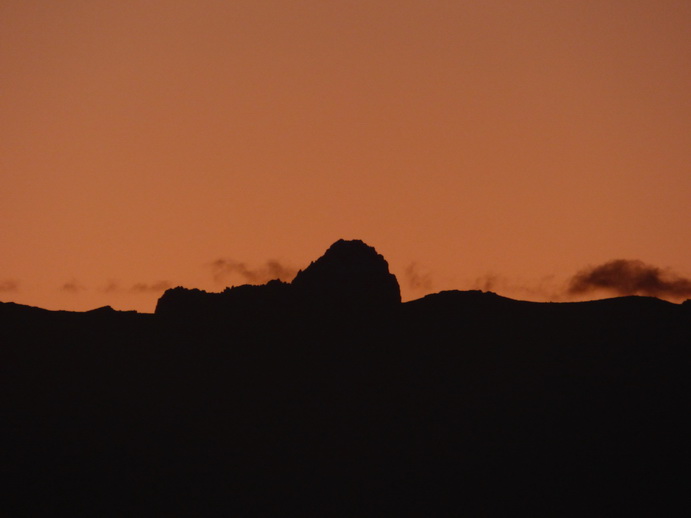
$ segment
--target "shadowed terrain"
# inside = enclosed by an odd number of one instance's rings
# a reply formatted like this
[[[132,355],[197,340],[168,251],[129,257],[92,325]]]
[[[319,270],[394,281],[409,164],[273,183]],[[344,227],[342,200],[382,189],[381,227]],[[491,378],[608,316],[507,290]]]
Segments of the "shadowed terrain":
[[[0,304],[4,429],[3,467],[6,482],[1,514],[15,516],[69,514],[99,516],[152,515],[195,516],[378,516],[403,514],[425,516],[504,516],[527,512],[553,516],[619,516],[632,512],[650,514],[662,512],[685,494],[686,457],[691,304],[675,304],[648,297],[624,297],[590,302],[553,304],[516,301],[488,292],[446,291],[405,303],[383,257],[361,241],[339,241],[289,283],[271,281],[265,285],[230,288],[220,294],[174,287],[160,298],[155,315],[115,311],[107,307],[85,313],[55,312],[9,303]]]

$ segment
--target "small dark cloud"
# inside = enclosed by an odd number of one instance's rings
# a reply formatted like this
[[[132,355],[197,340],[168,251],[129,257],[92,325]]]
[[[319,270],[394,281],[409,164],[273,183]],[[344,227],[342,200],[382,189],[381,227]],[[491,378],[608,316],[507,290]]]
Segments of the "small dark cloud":
[[[522,280],[516,281],[494,273],[488,273],[477,278],[471,283],[472,289],[495,292],[501,295],[528,299],[533,300],[545,300],[556,301],[562,299],[558,289],[555,288],[555,280],[553,275],[548,275],[538,279],[533,279],[529,281]]]
[[[76,281],[76,280],[72,280],[63,284],[60,288],[60,292],[61,291],[74,294],[76,294],[87,289]]]
[[[19,284],[17,281],[11,280],[3,280],[5,281],[0,281],[0,292],[15,292],[19,290]]]
[[[582,294],[600,290],[606,290],[621,295],[643,295],[648,296],[678,298],[691,296],[691,279],[683,277],[669,270],[650,265],[638,260],[616,259],[597,266],[585,268],[574,275],[569,282],[568,293],[573,294]]]
[[[433,288],[433,284],[430,272],[422,271],[417,263],[413,262],[404,270],[404,277],[408,286],[412,290],[422,292],[430,292]]]
[[[168,281],[160,281],[152,283],[137,283],[133,285],[129,291],[136,293],[141,293],[162,292],[172,287],[172,284]]]
[[[98,290],[104,293],[133,293],[137,294],[144,293],[153,293],[162,292],[172,287],[172,283],[168,281],[164,280],[153,282],[138,282],[128,287],[124,286],[116,281],[110,280],[107,284]]]
[[[497,275],[489,273],[477,278],[473,284],[473,289],[478,289],[484,291],[494,291],[501,288],[501,285],[505,287],[507,283]]]
[[[110,280],[106,285],[99,289],[99,291],[106,293],[113,293],[117,292],[121,290],[120,286],[116,281]]]
[[[214,280],[218,283],[223,283],[232,276],[240,277],[245,283],[256,284],[262,284],[274,279],[279,279],[283,281],[289,281],[293,279],[297,273],[297,269],[282,263],[276,260],[269,260],[262,265],[254,267],[248,266],[245,262],[222,258],[211,263],[212,272]]]

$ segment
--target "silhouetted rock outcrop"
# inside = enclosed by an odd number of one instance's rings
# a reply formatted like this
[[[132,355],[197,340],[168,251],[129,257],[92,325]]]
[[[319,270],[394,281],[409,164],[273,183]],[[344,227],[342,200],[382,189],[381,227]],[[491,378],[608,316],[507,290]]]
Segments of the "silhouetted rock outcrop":
[[[165,317],[215,319],[222,318],[237,320],[264,316],[268,318],[272,314],[284,312],[289,305],[291,298],[290,285],[279,280],[273,280],[264,285],[243,285],[226,289],[219,293],[210,293],[203,290],[178,287],[167,290],[157,301],[156,313]]]
[[[339,240],[330,247],[323,256],[310,264],[304,271],[300,271],[290,285],[275,279],[261,286],[247,285],[229,288],[220,293],[209,293],[202,290],[179,287],[167,290],[157,302],[156,314],[175,317],[238,318],[266,315],[275,312],[282,314],[300,309],[314,311],[336,313],[368,312],[394,307],[401,303],[400,287],[395,276],[389,272],[388,263],[375,249],[358,240],[347,241]]]
[[[389,308],[401,302],[400,288],[396,277],[389,272],[387,261],[371,247],[360,240],[339,240],[328,249],[323,256],[313,262],[303,271],[299,271],[292,284],[300,298],[315,304],[346,309],[364,309]]]

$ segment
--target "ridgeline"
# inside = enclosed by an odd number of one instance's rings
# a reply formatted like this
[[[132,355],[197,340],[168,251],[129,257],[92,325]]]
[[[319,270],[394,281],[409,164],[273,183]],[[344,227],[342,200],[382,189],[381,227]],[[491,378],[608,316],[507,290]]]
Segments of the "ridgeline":
[[[58,312],[0,302],[4,432],[3,457],[5,488],[0,514],[8,516],[396,516],[582,516],[663,515],[686,498],[686,450],[691,332],[691,303],[674,304],[650,297],[625,297],[581,303],[536,303],[512,300],[488,292],[446,291],[402,304],[398,284],[381,255],[361,241],[338,241],[288,284],[277,280],[261,286],[239,286],[217,294],[179,287],[165,292],[152,315],[116,311],[108,307],[88,312]]]

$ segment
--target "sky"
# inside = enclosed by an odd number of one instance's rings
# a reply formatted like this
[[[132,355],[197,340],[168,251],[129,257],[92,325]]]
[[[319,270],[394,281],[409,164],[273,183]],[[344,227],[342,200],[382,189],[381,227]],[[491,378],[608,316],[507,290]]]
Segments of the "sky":
[[[218,292],[226,286],[289,278],[341,238],[363,240],[381,252],[400,281],[404,301],[446,289],[484,289],[515,298],[540,301],[581,300],[636,291],[678,302],[691,297],[691,35],[691,3],[687,0],[333,0],[167,0],[77,1],[0,0],[0,300],[56,309],[85,310],[105,306],[151,312],[165,288],[178,285]]]

